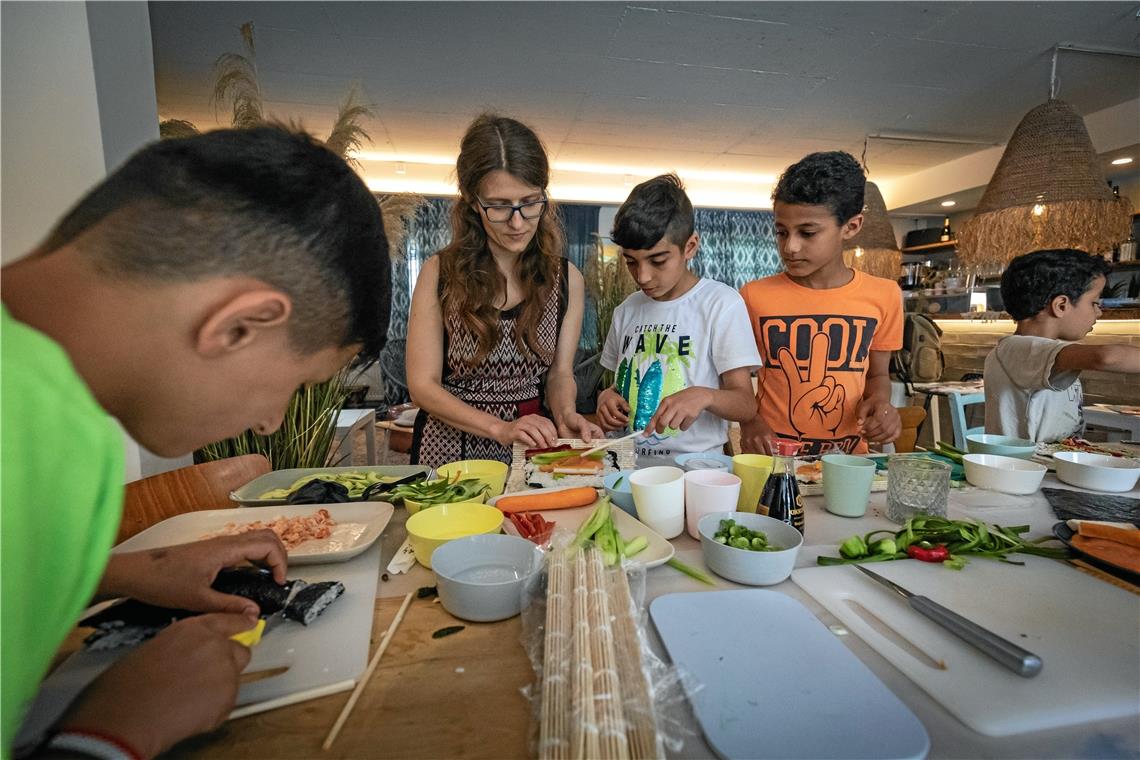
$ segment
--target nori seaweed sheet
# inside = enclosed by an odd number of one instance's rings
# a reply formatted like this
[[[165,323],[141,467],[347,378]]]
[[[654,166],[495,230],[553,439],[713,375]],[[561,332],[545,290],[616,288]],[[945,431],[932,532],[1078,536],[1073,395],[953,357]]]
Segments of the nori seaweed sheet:
[[[343,503],[350,501],[348,488],[342,484],[332,481],[317,479],[307,483],[287,496],[286,503],[291,505]]]
[[[135,644],[150,638],[175,621],[199,614],[185,610],[164,608],[130,599],[125,599],[81,620],[79,625],[98,629],[85,639],[85,644],[94,650],[115,648]],[[257,603],[263,617],[283,610],[295,583],[302,587],[294,601],[302,596],[307,585],[303,580],[290,580],[278,586],[269,570],[258,568],[238,568],[221,570],[211,587],[221,592],[245,597]],[[327,586],[332,584],[322,583],[313,586]],[[338,583],[341,594],[344,587]]]
[[[1126,497],[1106,495],[1051,488],[1042,488],[1041,492],[1048,500],[1056,516],[1062,520],[1078,519],[1126,522],[1140,527],[1140,500]]]
[[[214,589],[223,593],[241,596],[257,603],[262,615],[272,614],[281,610],[287,602],[294,583],[304,584],[304,581],[288,581],[282,585],[277,584],[270,570],[259,568],[240,568],[224,570],[219,573],[212,585]]]
[[[335,581],[310,584],[301,589],[285,609],[283,615],[287,618],[308,625],[314,620],[334,601],[345,592],[345,588],[342,582]]]

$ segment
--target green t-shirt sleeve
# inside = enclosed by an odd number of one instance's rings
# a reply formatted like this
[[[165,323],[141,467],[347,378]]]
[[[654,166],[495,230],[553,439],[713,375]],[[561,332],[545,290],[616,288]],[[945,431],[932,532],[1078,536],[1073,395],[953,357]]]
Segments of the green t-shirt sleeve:
[[[12,319],[5,310],[0,317],[0,519],[0,716],[3,738],[0,754],[9,758],[17,729],[57,649],[90,601],[102,574],[121,516],[124,469],[123,435],[112,419],[99,406],[61,348],[47,337]]]

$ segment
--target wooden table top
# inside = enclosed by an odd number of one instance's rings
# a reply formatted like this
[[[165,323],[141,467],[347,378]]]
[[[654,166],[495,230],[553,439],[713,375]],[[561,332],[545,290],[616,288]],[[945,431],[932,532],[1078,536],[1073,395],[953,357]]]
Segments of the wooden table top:
[[[454,757],[495,759],[529,756],[530,707],[520,690],[536,679],[521,642],[521,617],[495,623],[465,623],[466,629],[438,640],[431,637],[435,630],[460,623],[432,599],[413,599],[383,658],[331,750],[322,753],[321,745],[351,693],[346,692],[227,722],[216,732],[182,742],[164,758],[362,758],[431,758]],[[402,602],[400,598],[385,598],[376,601],[370,657]]]

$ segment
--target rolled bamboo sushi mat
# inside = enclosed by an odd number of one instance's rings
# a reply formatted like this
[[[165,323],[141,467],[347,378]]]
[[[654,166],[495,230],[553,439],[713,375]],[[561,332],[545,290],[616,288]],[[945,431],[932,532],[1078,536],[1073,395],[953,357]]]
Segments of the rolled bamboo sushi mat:
[[[528,489],[525,470],[526,462],[525,453],[528,447],[523,444],[515,443],[512,452],[512,462],[505,493]],[[606,450],[616,453],[618,469],[635,469],[636,457],[633,438],[615,444]],[[594,441],[589,444],[585,444],[579,439],[558,439],[558,445],[568,444],[576,448],[587,448],[598,445],[599,441]],[[597,487],[602,487],[600,481]]]
[[[603,567],[599,551],[579,548],[576,552],[554,551],[549,556],[538,758],[545,760],[595,759],[602,760],[634,760],[665,756],[658,732],[649,682],[644,669],[634,607],[624,569]]]

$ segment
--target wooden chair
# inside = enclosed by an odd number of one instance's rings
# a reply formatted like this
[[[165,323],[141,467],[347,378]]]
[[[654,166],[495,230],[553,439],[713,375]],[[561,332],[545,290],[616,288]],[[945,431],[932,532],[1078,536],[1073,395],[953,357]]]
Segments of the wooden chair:
[[[926,411],[921,407],[915,406],[896,407],[900,416],[902,424],[902,430],[899,437],[894,443],[896,453],[915,452],[918,430],[927,415]]]
[[[228,498],[231,491],[270,471],[270,462],[261,454],[250,454],[181,468],[128,483],[125,488],[124,509],[116,544],[169,517],[192,511],[226,508],[237,506]]]

